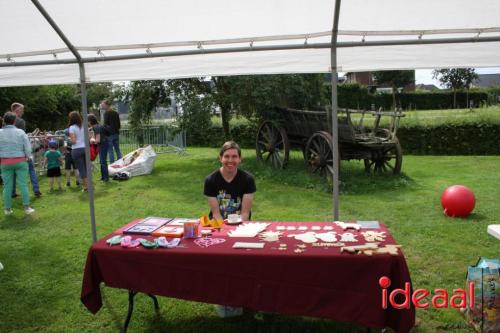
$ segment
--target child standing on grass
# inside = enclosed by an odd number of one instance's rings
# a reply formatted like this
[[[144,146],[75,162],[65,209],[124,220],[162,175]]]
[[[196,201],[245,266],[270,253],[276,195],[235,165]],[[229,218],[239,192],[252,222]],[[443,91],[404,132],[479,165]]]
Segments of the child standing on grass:
[[[60,166],[62,163],[62,155],[58,149],[57,141],[51,139],[48,144],[49,150],[45,152],[44,156],[47,167],[47,176],[49,179],[49,187],[51,192],[53,191],[54,179],[57,179],[58,190],[62,190],[61,183],[61,171]]]

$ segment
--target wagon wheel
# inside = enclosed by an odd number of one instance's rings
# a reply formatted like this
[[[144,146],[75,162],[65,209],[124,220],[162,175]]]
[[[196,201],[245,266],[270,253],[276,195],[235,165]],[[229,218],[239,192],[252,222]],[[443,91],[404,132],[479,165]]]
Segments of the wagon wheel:
[[[264,121],[259,127],[256,138],[256,149],[257,159],[262,161],[267,164],[270,164],[272,167],[280,169],[286,167],[289,159],[289,153],[290,149],[288,137],[284,128],[277,126],[274,122],[268,121]]]
[[[396,137],[395,144],[385,147],[382,149],[373,151],[371,159],[364,159],[365,169],[366,173],[371,173],[372,171],[375,173],[380,173],[388,171],[392,171],[396,175],[400,173],[402,164],[402,150],[401,146],[399,142]]]
[[[328,132],[322,131],[314,133],[309,139],[306,145],[305,152],[305,159],[308,170],[313,173],[317,173],[322,176],[333,178],[333,155],[332,153],[333,149],[332,136]],[[340,163],[340,154],[339,156],[339,165]]]

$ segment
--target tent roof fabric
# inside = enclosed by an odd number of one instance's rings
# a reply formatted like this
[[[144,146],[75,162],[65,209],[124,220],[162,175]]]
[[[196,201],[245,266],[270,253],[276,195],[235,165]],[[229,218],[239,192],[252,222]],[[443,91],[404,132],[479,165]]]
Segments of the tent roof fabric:
[[[330,43],[335,4],[334,0],[255,0],[251,1],[225,0],[204,1],[200,0],[166,1],[106,0],[38,0],[86,62],[86,81],[91,82],[122,80],[157,79],[219,75],[328,72],[330,68]],[[500,66],[500,2],[496,0],[478,0],[474,2],[462,0],[422,0],[418,1],[396,0],[346,0],[341,3],[340,12],[337,62],[339,71],[461,67],[487,67]],[[74,61],[75,57],[31,1],[24,0],[0,0],[0,68],[0,86],[79,83],[79,72],[77,63],[24,66],[11,66],[34,61]],[[462,43],[363,46],[375,42],[385,43],[403,40],[417,43],[451,38],[468,38]],[[110,60],[114,57],[133,54],[147,58],[128,60]],[[295,45],[290,49],[271,50],[285,45]],[[215,49],[239,52],[209,53]],[[490,42],[474,42],[483,38],[492,38]]]

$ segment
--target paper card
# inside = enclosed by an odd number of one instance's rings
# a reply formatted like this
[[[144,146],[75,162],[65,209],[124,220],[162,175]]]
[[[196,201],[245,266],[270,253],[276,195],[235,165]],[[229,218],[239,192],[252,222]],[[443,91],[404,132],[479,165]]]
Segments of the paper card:
[[[380,227],[380,225],[378,221],[357,221],[357,225],[358,223],[362,229],[379,229]]]
[[[147,217],[130,227],[123,231],[124,234],[138,234],[147,235],[169,222],[172,218],[156,217]]]
[[[165,236],[163,237],[175,238],[182,237],[184,232],[184,227],[166,225],[166,226],[161,227],[157,230],[152,233],[152,236],[158,237]]]
[[[254,242],[236,242],[233,244],[233,248],[250,249],[260,249],[264,248],[265,244],[266,243]]]
[[[172,219],[168,224],[171,226],[183,226],[184,224],[185,223],[196,222],[199,220],[196,218],[177,218],[179,217]]]

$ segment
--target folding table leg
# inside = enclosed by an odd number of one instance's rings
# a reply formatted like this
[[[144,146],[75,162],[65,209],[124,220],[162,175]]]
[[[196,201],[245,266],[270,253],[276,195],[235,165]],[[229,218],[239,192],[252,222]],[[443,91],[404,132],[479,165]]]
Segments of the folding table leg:
[[[150,294],[146,294],[151,298],[152,298],[152,299],[154,303],[154,307],[156,312],[159,312],[159,306],[158,301],[155,295]]]
[[[136,292],[129,290],[129,304],[127,316],[123,327],[121,331],[121,333],[126,333],[128,328],[129,322],[130,322],[133,311],[134,303],[134,299],[137,292]],[[146,294],[153,300],[155,310],[158,314],[159,310],[159,304],[157,299],[155,295],[150,294]]]
[[[134,298],[137,293],[138,292],[136,292],[129,290],[129,304],[127,316],[125,321],[124,326],[121,332],[122,333],[126,333],[128,328],[129,323],[133,312],[134,300]]]

